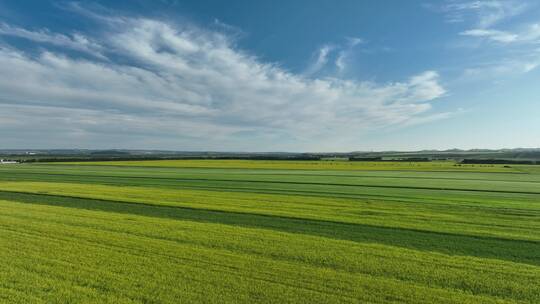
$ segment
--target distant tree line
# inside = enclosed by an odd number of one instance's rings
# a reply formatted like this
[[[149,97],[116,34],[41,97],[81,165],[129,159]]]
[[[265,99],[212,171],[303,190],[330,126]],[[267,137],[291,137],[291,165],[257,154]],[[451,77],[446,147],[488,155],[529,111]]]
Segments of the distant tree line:
[[[84,157],[46,157],[21,159],[21,162],[28,163],[53,162],[73,162],[96,161],[121,161],[154,160],[271,160],[294,161],[317,161],[322,159],[318,156],[301,155],[297,156],[272,156],[267,155],[235,156],[205,156],[183,157],[162,157],[150,156],[146,157],[136,156],[95,156],[100,154],[93,154],[95,155]]]
[[[349,157],[349,161],[382,161],[382,157]]]
[[[540,161],[524,160],[516,160],[496,159],[465,159],[460,162],[463,164],[514,164],[533,165],[540,164]]]
[[[402,158],[388,159],[384,159],[381,157],[349,157],[349,161],[367,161],[388,162],[428,162],[432,160],[428,158],[413,157],[411,158]]]
[[[158,160],[268,160],[291,161],[320,161],[323,157],[319,155],[307,154],[302,154],[292,155],[288,154],[282,155],[251,154],[243,155],[210,155],[188,156],[163,155],[159,156],[154,155],[150,156],[134,155],[119,153],[108,154],[104,153],[96,153],[87,155],[71,156],[41,156],[29,158],[28,156],[20,157],[8,157],[11,159],[26,163],[57,162],[73,162],[96,161],[115,161]],[[357,162],[429,162],[434,160],[426,157],[394,158],[372,157],[357,157],[348,157],[348,161]],[[488,159],[463,159],[458,163],[463,164],[512,164],[535,165],[540,165],[540,161],[530,160]]]

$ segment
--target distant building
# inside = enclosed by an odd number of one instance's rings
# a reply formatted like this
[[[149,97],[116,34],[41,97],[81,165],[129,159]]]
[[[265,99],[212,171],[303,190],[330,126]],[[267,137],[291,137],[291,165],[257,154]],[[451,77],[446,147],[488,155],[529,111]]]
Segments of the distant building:
[[[1,159],[0,160],[0,164],[14,164],[18,163],[16,161],[12,161]]]

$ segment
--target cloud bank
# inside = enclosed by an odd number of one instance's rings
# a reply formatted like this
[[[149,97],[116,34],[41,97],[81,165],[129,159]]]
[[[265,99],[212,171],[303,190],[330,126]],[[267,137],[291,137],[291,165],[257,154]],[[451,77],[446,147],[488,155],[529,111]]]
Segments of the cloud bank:
[[[445,94],[436,71],[424,71],[398,82],[384,83],[362,82],[331,77],[318,78],[292,73],[276,64],[263,62],[253,55],[238,49],[227,35],[187,25],[179,25],[151,19],[106,16],[95,20],[105,29],[94,36],[90,33],[53,33],[45,29],[34,31],[7,24],[0,24],[0,34],[26,39],[39,45],[41,51],[35,54],[6,43],[0,45],[0,135],[8,139],[5,143],[13,146],[60,147],[144,148],[194,150],[240,150],[263,151],[288,150],[335,150],[352,149],[359,144],[359,135],[373,129],[426,122],[445,117],[449,113],[433,113],[431,103]],[[325,51],[321,50],[317,61],[326,61]],[[72,50],[64,53],[59,47]],[[92,56],[77,56],[78,52]],[[49,44],[58,47],[51,51]]]

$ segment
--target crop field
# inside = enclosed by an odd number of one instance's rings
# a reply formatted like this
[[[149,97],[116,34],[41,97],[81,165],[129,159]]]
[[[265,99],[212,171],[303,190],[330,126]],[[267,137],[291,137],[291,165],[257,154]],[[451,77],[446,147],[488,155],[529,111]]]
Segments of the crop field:
[[[540,303],[540,166],[510,165],[460,165],[450,162],[422,162],[271,161],[203,160],[171,160],[0,165],[0,303]]]

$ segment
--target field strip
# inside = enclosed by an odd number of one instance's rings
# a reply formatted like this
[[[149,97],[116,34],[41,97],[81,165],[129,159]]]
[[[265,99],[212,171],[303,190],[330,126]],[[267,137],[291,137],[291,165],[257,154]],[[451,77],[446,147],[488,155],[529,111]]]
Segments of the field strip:
[[[209,181],[213,180],[218,181],[234,181],[280,183],[289,183],[289,182],[265,180],[249,180],[248,177],[257,176],[268,176],[321,177],[358,178],[392,179],[419,180],[441,180],[481,182],[500,182],[509,184],[516,183],[516,184],[523,183],[539,184],[540,180],[514,180],[496,179],[453,177],[429,177],[413,175],[407,176],[392,176],[370,175],[339,175],[317,174],[265,173],[267,174],[257,173],[251,173],[248,175],[244,173],[226,174],[230,176],[245,176],[245,179],[213,179],[178,177],[166,177],[151,175],[141,176],[137,176],[132,173],[126,172],[122,172],[123,174],[108,175],[98,174],[88,174],[84,175],[80,174],[64,173],[38,172],[32,172],[31,175],[58,176],[83,177],[128,178],[131,179],[142,179],[175,180],[194,180]],[[355,186],[353,185],[366,186],[361,184],[331,183],[296,182],[300,184],[314,184]],[[28,172],[9,171],[10,174],[21,175],[28,175]],[[210,175],[216,173],[205,173],[203,172],[198,174]]]
[[[509,180],[502,177],[498,178],[493,178],[498,174],[506,174],[503,172],[455,172],[454,174],[465,175],[461,177],[433,176],[422,176],[419,174],[425,174],[438,173],[431,171],[403,171],[398,173],[405,173],[409,174],[405,176],[397,175],[380,175],[383,174],[392,174],[392,171],[358,171],[362,174],[322,174],[318,171],[309,173],[299,170],[293,171],[276,169],[272,172],[265,170],[267,172],[259,172],[258,169],[247,169],[249,172],[249,176],[263,176],[326,177],[349,178],[369,178],[392,179],[448,180],[467,181],[497,181],[511,183],[540,183],[540,178],[533,180]],[[43,168],[42,171],[37,171],[36,168],[24,168],[18,167],[14,170],[10,168],[9,174],[17,174],[24,175],[29,173],[36,174],[82,176],[126,177],[139,178],[177,178],[175,177],[165,177],[155,176],[159,173],[187,175],[185,174],[201,174],[208,175],[224,173],[228,176],[245,176],[247,172],[231,172],[221,168],[214,169],[208,168],[176,168],[156,167],[151,169],[160,169],[162,170],[154,172],[153,171],[145,172],[148,175],[140,176],[135,176],[135,174],[141,174],[141,169],[145,169],[149,167],[107,166],[101,166],[107,169],[113,167],[123,169],[128,169],[128,171],[121,171],[114,175],[102,175],[100,170],[91,171],[87,170],[83,171],[86,175],[66,173],[51,172],[51,168]],[[489,179],[470,175],[469,173],[479,173],[490,177]],[[75,170],[78,166],[57,166],[61,168]],[[198,170],[194,172],[191,171],[185,172],[185,169]],[[526,173],[532,178],[537,176]],[[163,171],[162,169],[171,169],[169,171]],[[137,169],[133,173],[132,169]],[[366,173],[371,173],[371,175],[366,175]],[[101,174],[95,174],[96,172]]]
[[[414,186],[392,185],[362,184],[337,183],[321,182],[306,182],[284,181],[273,181],[269,180],[261,181],[242,179],[215,179],[193,178],[187,178],[149,177],[102,175],[91,175],[92,178],[104,178],[128,180],[143,180],[147,181],[148,179],[159,180],[164,180],[174,182],[189,181],[212,182],[242,183],[255,184],[297,185],[333,186],[344,187],[373,188],[403,189],[426,190],[459,191],[476,192],[504,193],[515,194],[540,194],[540,186],[538,191],[522,191],[510,190],[488,189],[446,187],[432,186]],[[88,178],[88,175],[62,174],[56,174],[42,174],[45,176],[64,176]],[[515,182],[518,183],[527,183],[525,182]],[[33,174],[34,177],[37,174]]]
[[[177,167],[155,166],[121,165],[106,165],[98,164],[100,165],[88,164],[71,164],[65,163],[62,165],[68,165],[71,167],[81,166],[82,167],[98,167],[121,168],[133,168],[139,169],[143,168],[160,169],[166,168],[185,169],[204,169],[223,170],[227,169],[240,170],[259,170],[264,171],[266,170],[271,171],[273,170],[302,171],[325,172],[329,169],[305,168],[271,168],[255,167],[253,168],[245,167],[191,167],[187,166]],[[396,172],[401,173],[422,172],[445,173],[458,173],[485,174],[489,173],[504,174],[527,175],[531,173],[524,171],[512,171],[510,172],[502,170],[493,170],[479,171],[461,169],[443,170],[436,170],[420,168],[402,169],[404,170],[380,168],[356,169],[351,169],[331,168],[331,170],[347,172]],[[46,165],[55,166],[57,163],[40,163],[40,165]]]
[[[58,206],[74,208],[169,218],[174,219],[219,223],[247,227],[271,229],[294,233],[316,235],[330,238],[348,240],[358,242],[367,242],[380,243],[407,248],[434,251],[457,255],[466,255],[507,260],[535,265],[540,265],[540,242],[527,240],[504,239],[506,238],[458,234],[408,228],[388,227],[317,220],[261,214],[257,214],[172,206],[158,206],[144,203],[126,202],[118,202],[63,196],[42,195],[53,201],[39,201],[39,195],[31,195],[26,194],[26,198],[22,197],[9,199],[25,203]]]
[[[445,163],[444,165],[430,163],[420,166],[405,162],[385,162],[376,164],[348,162],[327,162],[323,161],[318,163],[303,162],[297,163],[286,161],[271,163],[258,161],[250,162],[257,165],[246,165],[246,162],[232,163],[224,163],[220,166],[214,165],[221,160],[207,160],[206,163],[200,163],[197,165],[189,164],[190,160],[174,160],[156,161],[151,160],[147,161],[113,161],[69,162],[62,162],[40,163],[38,165],[65,166],[120,167],[141,168],[173,168],[196,169],[231,169],[235,170],[244,169],[271,170],[293,170],[320,171],[322,172],[330,170],[341,171],[381,171],[410,172],[419,171],[449,173],[455,172],[480,173],[491,173],[528,174],[530,173],[520,170],[515,170],[516,166],[506,168],[501,165],[474,165],[472,164],[457,166]]]
[[[201,210],[221,212],[266,216],[277,217],[288,219],[305,220],[314,220],[332,223],[347,224],[367,224],[365,223],[355,222],[344,219],[340,221],[334,220],[330,218],[302,216],[302,217],[288,214],[286,215],[275,212],[265,212],[265,210],[245,210],[216,208],[208,208],[204,206],[193,206],[189,204],[175,203],[150,203],[143,200],[123,200],[101,197],[94,197],[90,195],[76,195],[56,193],[40,193],[40,191],[34,192],[6,191],[0,191],[0,197],[2,197],[2,193],[9,194],[14,194],[27,195],[32,198],[31,203],[40,201],[39,199],[47,196],[56,199],[52,204],[57,204],[58,200],[62,198],[69,198],[94,201],[127,204],[145,205],[149,207],[164,207],[179,208],[187,210]],[[473,226],[484,226],[488,228],[499,227],[506,229],[509,228],[530,228],[530,224],[521,226],[512,221],[512,225],[504,225],[496,223],[483,223],[475,221]],[[471,224],[471,222],[461,221],[454,220],[448,224]],[[533,211],[528,211],[528,216],[540,217],[540,210],[534,214],[529,213]],[[388,225],[369,225],[379,227],[393,228],[396,226]],[[6,198],[17,201],[22,199],[8,195]],[[425,228],[423,229],[412,229],[416,231],[433,231]],[[500,239],[508,239],[515,240],[516,238],[505,237]],[[396,227],[408,229],[407,227]],[[457,234],[460,235],[470,235],[468,234]],[[37,199],[33,197],[37,195]],[[529,239],[521,239],[524,240],[531,240]],[[449,233],[455,235],[455,233]],[[486,236],[492,238],[492,236]]]
[[[123,183],[118,184],[110,183],[90,183],[90,181],[75,181],[78,183],[71,183],[63,181],[34,181],[20,182],[8,181],[0,184],[0,190],[34,193],[40,193],[65,194],[84,193],[85,197],[100,198],[104,195],[93,194],[92,190],[109,192],[113,191],[122,193],[128,198],[137,193],[137,198],[143,195],[145,199],[151,198],[146,194],[153,192],[157,194],[168,193],[168,199],[174,199],[171,203],[176,202],[180,198],[185,199],[185,193],[194,193],[198,196],[218,197],[222,200],[233,202],[224,195],[228,193],[235,193],[234,197],[235,201],[247,198],[252,201],[256,198],[264,201],[264,197],[273,199],[280,197],[289,203],[293,197],[296,201],[301,200],[303,205],[311,203],[302,198],[309,197],[324,199],[325,204],[336,201],[345,202],[350,205],[351,199],[381,199],[385,202],[412,204],[421,204],[428,206],[435,204],[456,206],[456,204],[473,208],[488,208],[513,213],[519,209],[521,214],[534,215],[540,207],[537,203],[538,194],[512,194],[506,197],[502,197],[494,194],[462,191],[463,192],[445,192],[440,190],[422,191],[406,189],[411,192],[396,191],[380,195],[380,191],[364,191],[367,189],[361,186],[362,192],[336,192],[332,189],[316,188],[317,189],[293,190],[297,188],[271,188],[233,187],[229,185],[212,186],[196,185],[179,185],[172,187],[156,187],[151,184],[139,184],[127,185]],[[492,195],[494,200],[485,201],[484,195]],[[206,195],[214,192],[215,196]],[[248,194],[255,193],[255,197]],[[129,192],[123,191],[130,188]],[[345,189],[354,189],[350,187]]]
[[[81,243],[86,243],[89,248],[96,249],[108,250],[142,258],[146,258],[150,255],[175,261],[176,268],[180,266],[191,271],[204,271],[217,272],[222,274],[226,273],[233,276],[243,269],[241,267],[212,262],[207,258],[195,256],[189,258],[146,249],[139,249],[129,246],[122,246],[110,243],[108,244],[89,239],[84,239]],[[441,284],[434,284],[428,281],[418,281],[402,278],[393,277],[389,274],[385,275],[360,272],[350,272],[343,270],[315,265],[303,265],[303,269],[315,268],[323,271],[340,272],[344,272],[357,277],[361,276],[362,279],[373,279],[382,282],[390,282],[434,290],[457,292],[465,292],[470,295],[479,296],[484,296],[500,298],[507,298],[502,294],[495,294],[486,292],[480,293],[471,293],[468,290],[456,287],[450,288]],[[298,280],[298,278],[286,280],[279,280],[264,277],[274,277],[273,273],[261,270],[249,275],[244,274],[244,279],[246,278],[273,284],[277,284],[289,287],[299,288],[325,294],[330,294],[336,296],[345,296],[346,298],[355,299],[342,293],[345,292],[349,293],[354,291],[354,288],[345,288],[341,285],[338,291],[333,290],[331,286],[323,289],[308,286],[314,284],[307,281]],[[25,233],[24,236],[29,237],[34,240],[40,238],[48,242],[53,241],[66,244],[73,242],[81,237],[73,237],[61,238],[49,236],[45,237],[41,234]],[[299,266],[298,261],[284,260],[266,257],[257,257],[257,260],[267,260],[273,263],[285,263],[291,266]],[[236,259],[241,255],[248,257],[243,253],[228,251],[223,251],[222,254],[226,257],[234,255]],[[221,251],[214,248],[206,248],[214,255]],[[179,244],[169,240],[164,240],[176,246]],[[192,250],[201,250],[194,247],[188,247]],[[18,231],[9,231],[16,234]],[[87,271],[93,270],[88,267]],[[50,261],[57,261],[55,258]],[[194,267],[189,265],[194,263]]]
[[[96,235],[91,233],[87,235],[89,236],[87,237],[90,237],[92,235]],[[66,239],[66,242],[70,243],[72,242],[68,239]],[[137,242],[135,239],[133,244],[136,244]],[[128,248],[128,249],[131,247],[127,247],[123,246],[122,248]],[[45,237],[47,236],[41,235],[41,237]],[[75,237],[79,237],[80,239],[80,236],[72,236]],[[51,236],[54,238],[56,238],[56,236]],[[173,257],[168,257],[171,258]],[[490,261],[485,261],[488,262]]]
[[[359,295],[355,296],[346,294],[352,292],[356,293],[359,287],[366,291],[371,290],[369,294],[373,295],[373,287],[377,286],[398,285],[404,285],[413,290],[429,291],[442,299],[452,295],[480,301],[492,301],[496,299],[504,299],[504,297],[496,297],[492,295],[473,294],[456,289],[429,287],[425,285],[389,278],[379,278],[368,275],[361,276],[342,273],[326,268],[305,267],[294,263],[285,263],[273,260],[257,259],[258,263],[266,266],[261,269],[276,269],[289,268],[296,269],[300,266],[302,275],[309,275],[313,271],[327,273],[327,278],[338,275],[340,279],[337,283],[330,281],[323,287],[306,278],[298,277],[298,274],[289,273],[285,278],[277,279],[274,272],[261,272],[243,273],[241,280],[252,283],[257,282],[265,284],[267,288],[273,285],[279,285],[288,288],[301,289],[327,296],[331,295],[356,302]],[[121,253],[147,260],[152,257],[166,258],[170,266],[175,266],[175,271],[180,271],[181,278],[193,280],[193,273],[206,273],[206,277],[215,273],[220,277],[227,276],[239,278],[238,271],[243,270],[246,266],[232,268],[226,264],[208,263],[208,260],[217,258],[215,249],[211,251],[212,257],[185,260],[176,254],[167,254],[159,252],[150,252],[146,249],[139,249],[123,246],[103,247],[101,243],[94,241],[88,241],[88,248],[94,250],[98,248],[105,250],[112,250],[117,253],[120,248]],[[236,254],[228,254],[227,256],[236,260],[241,257]],[[382,288],[374,293],[386,293],[386,288]],[[75,239],[63,239],[67,243],[72,243]],[[348,280],[349,284],[343,285],[344,280]],[[275,266],[269,268],[267,264],[274,264]],[[224,272],[223,267],[232,270]],[[395,295],[396,299],[403,299],[402,297]],[[188,262],[192,265],[178,262]],[[205,265],[196,265],[202,262]],[[209,283],[201,280],[201,283]],[[227,286],[231,288],[235,286]]]
[[[166,207],[193,210],[202,210],[212,212],[221,212],[235,214],[240,214],[264,216],[279,218],[299,220],[313,220],[331,223],[356,225],[362,223],[343,221],[338,221],[330,219],[284,215],[277,213],[269,213],[262,210],[258,211],[248,210],[243,211],[238,209],[208,208],[201,206],[195,206],[178,202],[151,203],[142,198],[138,199],[122,199],[102,197],[95,197],[91,195],[75,195],[63,193],[56,193],[53,191],[49,193],[43,193],[39,191],[34,192],[30,191],[4,190],[0,190],[0,198],[4,193],[9,195],[5,198],[17,201],[21,200],[25,202],[36,203],[40,201],[39,198],[48,197],[52,199],[59,199],[63,198],[74,199],[78,199],[82,201],[93,201],[107,203],[114,203],[136,205],[142,205],[150,207]],[[412,231],[427,232],[432,232],[432,230],[404,228]],[[460,234],[441,232],[433,232],[438,234],[459,235],[466,235]],[[527,211],[529,216],[540,216],[540,211],[535,214],[530,214],[530,211]],[[490,225],[492,228],[498,226],[498,224],[486,223],[482,225]],[[8,194],[14,194],[22,195],[22,197],[14,197]],[[507,238],[499,238],[503,240],[515,240]],[[377,227],[394,228],[387,226],[375,226]],[[499,225],[504,228],[508,227],[505,225]],[[485,237],[493,239],[490,235]],[[23,197],[28,195],[29,199]],[[451,223],[461,223],[455,221]],[[468,224],[470,222],[460,222]],[[37,199],[35,202],[31,199]],[[522,240],[526,242],[531,240]]]

